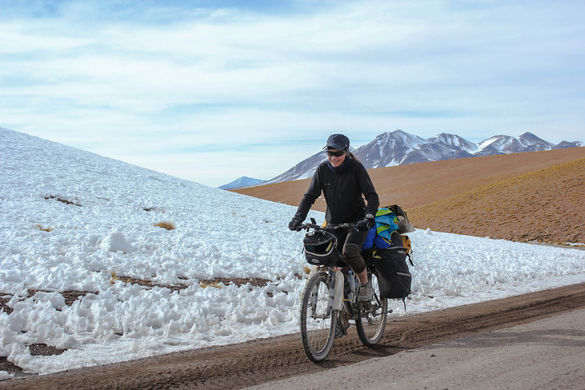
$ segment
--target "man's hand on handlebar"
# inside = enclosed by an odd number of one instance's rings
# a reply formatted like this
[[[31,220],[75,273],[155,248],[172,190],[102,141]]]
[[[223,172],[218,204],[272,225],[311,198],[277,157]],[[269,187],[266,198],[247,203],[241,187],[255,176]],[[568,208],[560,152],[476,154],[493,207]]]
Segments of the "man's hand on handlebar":
[[[366,231],[370,229],[370,228],[374,226],[374,216],[371,214],[366,214],[365,218],[357,222],[357,229],[360,231]]]
[[[302,221],[299,219],[295,217],[292,217],[294,218],[290,221],[288,226],[291,231],[300,231],[302,228]]]

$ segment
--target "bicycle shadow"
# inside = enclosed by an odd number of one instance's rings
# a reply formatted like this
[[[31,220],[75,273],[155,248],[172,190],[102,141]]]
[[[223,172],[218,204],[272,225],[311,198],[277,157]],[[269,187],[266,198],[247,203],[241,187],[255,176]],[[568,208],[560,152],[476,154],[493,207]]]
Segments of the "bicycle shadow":
[[[391,356],[410,349],[412,348],[398,346],[389,344],[381,344],[370,346],[358,345],[356,341],[355,347],[348,351],[337,351],[333,348],[332,353],[326,360],[315,364],[324,369],[329,369],[347,365],[347,364],[356,363],[365,360],[382,357]]]

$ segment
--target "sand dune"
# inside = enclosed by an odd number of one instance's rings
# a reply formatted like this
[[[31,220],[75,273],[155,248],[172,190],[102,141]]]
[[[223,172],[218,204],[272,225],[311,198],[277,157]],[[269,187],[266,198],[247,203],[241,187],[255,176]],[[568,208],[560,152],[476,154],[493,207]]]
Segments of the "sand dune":
[[[408,212],[414,225],[419,228],[430,228],[434,230],[525,241],[539,241],[559,243],[585,241],[582,231],[585,226],[585,186],[584,182],[585,162],[585,147],[548,151],[479,157],[374,169],[369,171],[380,197],[382,205],[399,204]],[[309,179],[236,190],[243,194],[297,206],[308,186]],[[324,211],[325,205],[321,199],[314,204],[314,209]]]

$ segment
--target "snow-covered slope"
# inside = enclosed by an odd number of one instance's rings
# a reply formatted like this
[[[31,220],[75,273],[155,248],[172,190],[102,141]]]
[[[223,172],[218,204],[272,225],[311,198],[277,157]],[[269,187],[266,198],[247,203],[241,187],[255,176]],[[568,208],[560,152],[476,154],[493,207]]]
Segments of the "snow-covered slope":
[[[0,129],[0,302],[7,305],[0,313],[0,355],[28,372],[43,373],[126,360],[190,348],[229,343],[295,332],[298,328],[299,299],[303,286],[302,233],[294,233],[285,228],[295,208],[204,186],[5,129]],[[415,250],[413,295],[408,304],[410,314],[582,281],[585,252],[461,236],[419,230],[411,234]],[[209,279],[262,278],[265,285],[212,284]],[[31,353],[31,345],[44,344],[66,350],[57,356],[41,356]],[[395,316],[404,314],[400,301],[392,302]],[[163,221],[175,226],[171,231],[154,225]],[[322,222],[323,213],[310,214]],[[0,380],[11,375],[0,371]],[[69,302],[65,296],[80,296]]]
[[[285,227],[295,210],[291,207],[211,188],[12,131],[0,128],[0,297],[6,297],[14,310],[10,315],[0,310],[0,355],[32,372],[44,372],[166,352],[175,349],[233,342],[272,334],[272,329],[292,322],[299,281],[295,275],[302,271],[300,238]],[[272,280],[264,289],[246,287],[202,288],[197,281],[218,277],[247,278],[254,277]],[[44,343],[68,349],[54,364],[50,359],[30,356],[26,345]],[[148,289],[136,284],[126,284],[113,278],[113,274],[170,286],[189,286],[177,292],[158,287]],[[69,290],[91,292],[71,306],[66,306],[60,293]],[[155,226],[158,222],[171,222],[176,228],[172,231]],[[27,290],[45,290],[31,297]]]

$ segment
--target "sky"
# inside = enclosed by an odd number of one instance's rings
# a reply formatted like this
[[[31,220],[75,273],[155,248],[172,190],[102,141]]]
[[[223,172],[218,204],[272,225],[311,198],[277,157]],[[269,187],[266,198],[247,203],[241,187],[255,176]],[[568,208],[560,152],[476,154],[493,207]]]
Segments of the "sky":
[[[270,180],[321,149],[329,133],[346,133],[357,148],[384,132],[400,129],[427,139],[445,131],[478,142],[498,134],[516,136],[529,131],[550,142],[585,140],[585,23],[585,0],[483,1],[444,0],[430,1],[201,1],[0,1],[0,126],[33,135],[211,186],[219,186],[242,176]]]

